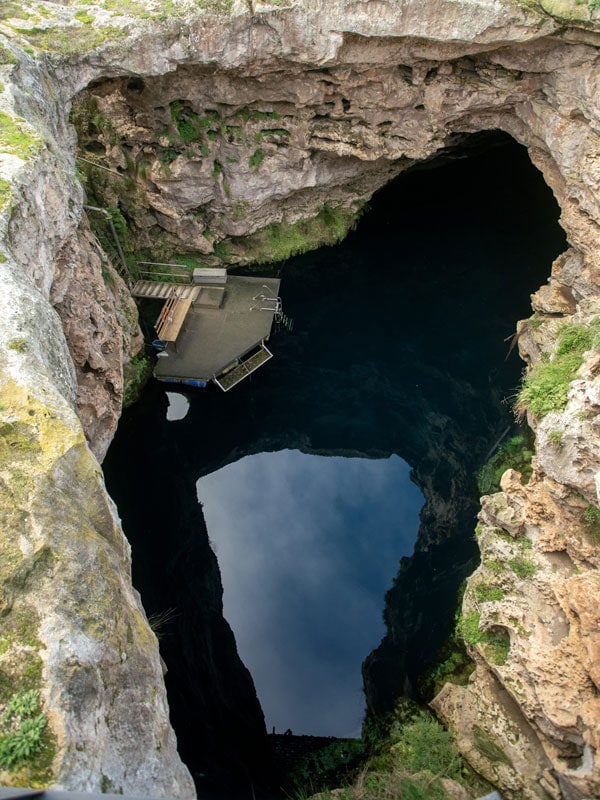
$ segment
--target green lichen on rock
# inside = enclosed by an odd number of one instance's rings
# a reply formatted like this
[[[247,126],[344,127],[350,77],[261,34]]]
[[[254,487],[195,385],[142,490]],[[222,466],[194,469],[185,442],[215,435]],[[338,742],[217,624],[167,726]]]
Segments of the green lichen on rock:
[[[29,127],[24,120],[13,116],[3,111],[0,111],[0,152],[16,155],[25,160],[35,155],[41,149],[42,143],[40,138],[36,135],[32,133]]]
[[[39,637],[40,616],[33,597],[55,569],[56,555],[48,543],[31,539],[31,520],[38,476],[46,472],[59,454],[68,448],[73,436],[69,436],[63,421],[19,384],[5,380],[0,385],[0,528],[3,532],[0,542],[0,706],[10,705],[21,694],[41,691],[44,646]],[[24,731],[13,739],[5,740],[10,732],[0,732],[0,776],[11,785],[41,787],[49,785],[53,779],[52,765],[55,749],[54,733],[38,713],[28,722],[24,723]],[[14,348],[19,357],[23,357],[20,348]]]
[[[506,662],[510,649],[510,637],[504,629],[498,627],[481,631],[480,626],[481,617],[478,611],[470,611],[460,617],[457,627],[457,631],[465,643],[473,647],[480,645],[486,658],[495,665],[500,666]]]
[[[138,400],[144,386],[150,378],[152,371],[152,365],[149,359],[143,356],[139,356],[124,365],[124,382],[123,405],[125,409]]]
[[[106,43],[121,39],[127,36],[127,30],[113,26],[97,26],[84,25],[80,27],[61,27],[55,26],[27,28],[14,28],[15,32],[19,34],[37,49],[60,53],[66,55],[74,55],[86,53]]]
[[[479,495],[485,495],[500,491],[500,481],[505,471],[511,468],[521,473],[523,482],[527,481],[532,473],[532,459],[535,451],[534,436],[531,429],[527,429],[503,442],[479,471],[476,478]]]
[[[490,734],[479,726],[475,725],[472,732],[474,741],[477,748],[482,755],[494,764],[505,764],[512,767],[512,763],[510,759]]]

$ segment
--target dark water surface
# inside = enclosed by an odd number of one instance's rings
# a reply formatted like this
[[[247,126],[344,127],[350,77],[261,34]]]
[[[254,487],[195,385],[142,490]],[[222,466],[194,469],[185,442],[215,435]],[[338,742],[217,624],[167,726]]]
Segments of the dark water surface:
[[[213,669],[201,649],[217,645],[194,639],[194,628],[207,605],[218,609],[220,598],[203,599],[210,555],[196,496],[205,504],[205,514],[224,577],[226,614],[236,629],[242,655],[252,665],[269,726],[326,735],[356,730],[360,709],[358,662],[380,638],[383,595],[397,569],[400,556],[411,552],[420,500],[403,464],[426,497],[417,557],[404,565],[413,585],[386,614],[389,622],[410,631],[405,640],[409,676],[430,659],[451,624],[456,586],[472,565],[474,515],[477,507],[473,477],[488,451],[513,419],[504,399],[516,391],[522,367],[515,351],[507,360],[508,342],[518,319],[530,314],[529,294],[546,280],[552,260],[565,246],[554,199],[522,148],[511,142],[445,165],[404,175],[373,198],[372,209],[343,244],[291,260],[281,271],[284,310],[295,319],[295,333],[272,336],[273,360],[228,395],[213,390],[189,394],[188,412],[178,421],[168,420],[165,388],[152,382],[138,405],[126,413],[105,463],[107,485],[117,503],[133,550],[134,580],[150,613],[174,606],[180,617],[166,630],[160,646],[169,667],[167,682],[174,721],[186,760],[195,767],[203,723],[235,700],[222,696],[200,697],[198,686]],[[227,734],[219,730],[215,721],[211,741]]]

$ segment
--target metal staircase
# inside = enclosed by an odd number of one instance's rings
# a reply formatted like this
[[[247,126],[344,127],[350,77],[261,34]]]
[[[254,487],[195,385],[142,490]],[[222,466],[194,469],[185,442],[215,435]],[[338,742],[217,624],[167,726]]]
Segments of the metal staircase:
[[[185,299],[196,300],[201,290],[201,286],[174,284],[171,282],[163,282],[147,280],[138,280],[131,289],[131,294],[135,297],[144,298],[165,299],[169,298],[175,287],[179,299]]]

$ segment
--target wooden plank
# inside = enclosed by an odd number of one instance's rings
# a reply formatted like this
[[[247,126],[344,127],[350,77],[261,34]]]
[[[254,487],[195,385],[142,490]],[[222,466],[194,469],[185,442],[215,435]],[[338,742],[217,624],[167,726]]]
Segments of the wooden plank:
[[[163,307],[155,325],[155,330],[159,338],[162,338],[161,335],[163,331],[167,326],[177,304],[178,300],[178,296],[174,289],[170,293]]]
[[[184,299],[177,302],[166,321],[166,324],[159,334],[159,338],[166,341],[176,341],[178,335],[192,303],[192,299]]]

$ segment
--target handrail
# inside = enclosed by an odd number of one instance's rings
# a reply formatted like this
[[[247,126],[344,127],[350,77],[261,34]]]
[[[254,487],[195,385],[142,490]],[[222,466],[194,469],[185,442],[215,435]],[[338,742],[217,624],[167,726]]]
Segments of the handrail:
[[[156,280],[156,278],[164,277],[173,278],[181,278],[183,282],[191,284],[192,282],[192,276],[188,273],[183,274],[171,273],[160,273],[148,271],[140,271],[139,274],[140,279],[149,280]]]

